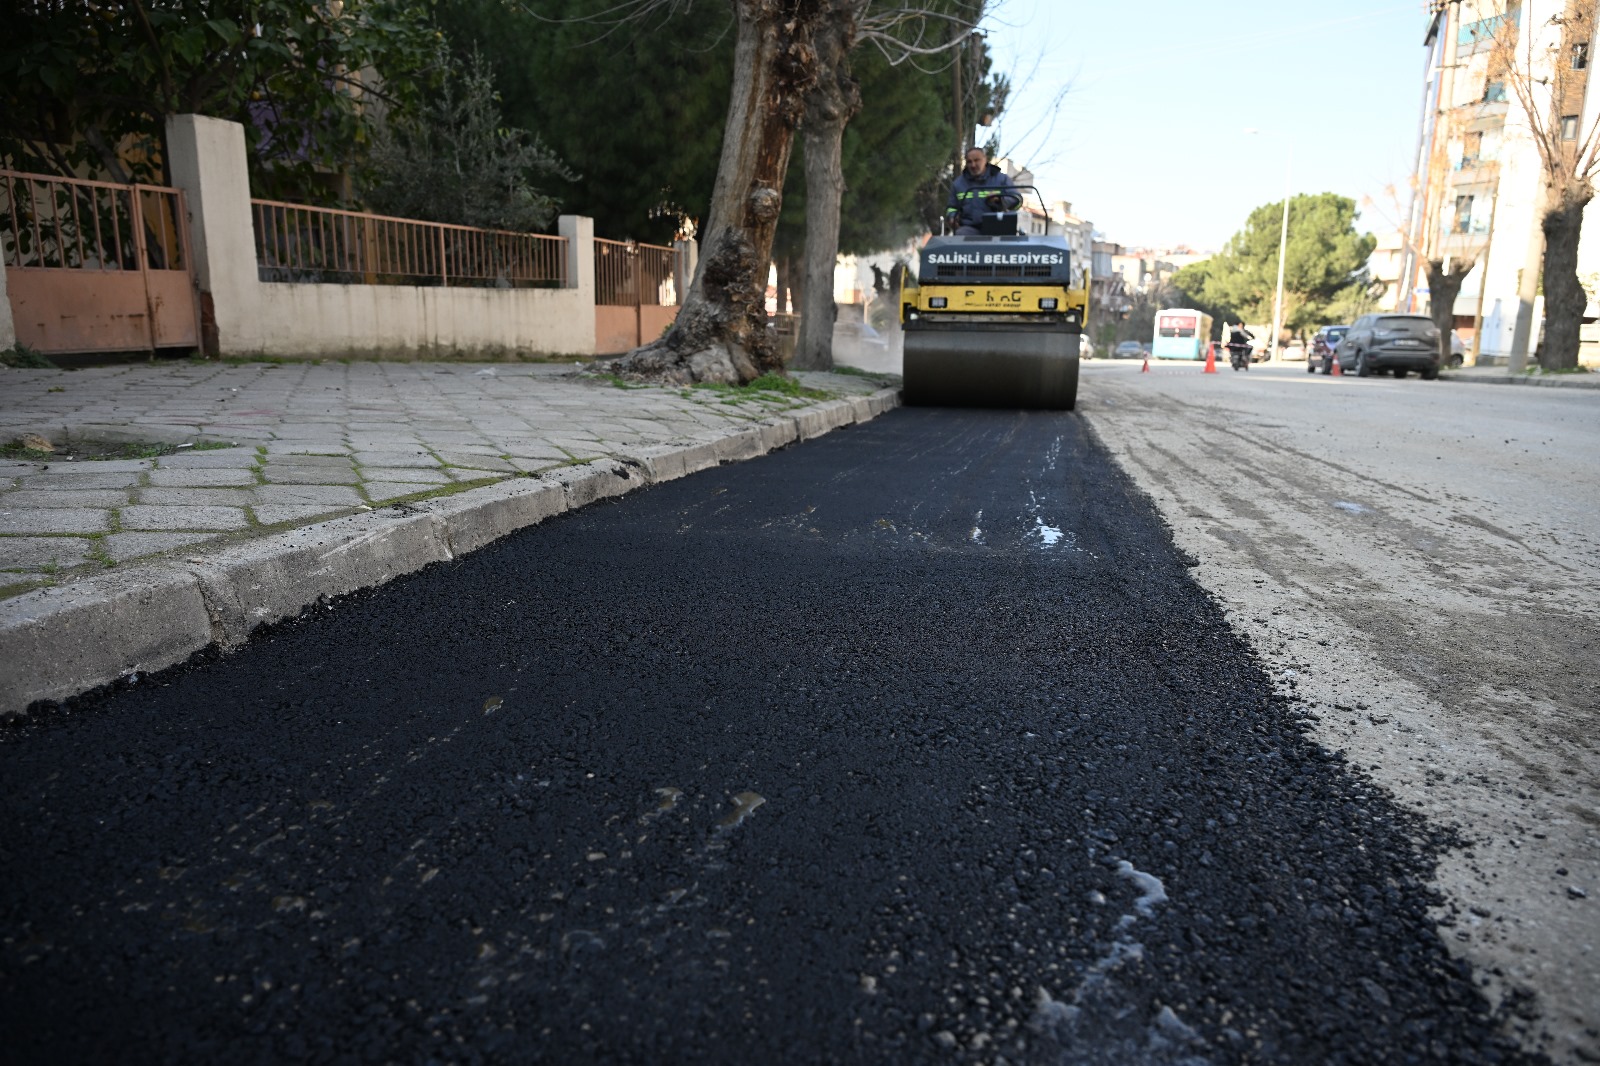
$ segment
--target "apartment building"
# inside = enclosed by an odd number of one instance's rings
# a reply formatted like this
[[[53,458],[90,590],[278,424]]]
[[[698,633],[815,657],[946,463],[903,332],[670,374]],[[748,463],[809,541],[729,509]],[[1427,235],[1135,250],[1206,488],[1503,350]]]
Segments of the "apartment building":
[[[1544,243],[1540,223],[1546,176],[1534,138],[1545,128],[1571,158],[1596,122],[1598,103],[1588,89],[1596,0],[1435,0],[1425,42],[1431,57],[1418,159],[1417,202],[1401,253],[1392,300],[1399,310],[1425,311],[1428,307],[1426,259],[1443,258],[1451,269],[1473,259],[1477,264],[1464,281],[1453,308],[1456,331],[1484,364],[1511,361],[1520,313],[1529,357],[1536,347],[1543,309],[1537,286]],[[1579,274],[1600,272],[1600,210],[1586,211]],[[1532,70],[1535,115],[1532,122],[1512,83],[1515,70]],[[1585,345],[1584,363],[1600,363],[1600,344]],[[1590,318],[1600,313],[1591,293]]]

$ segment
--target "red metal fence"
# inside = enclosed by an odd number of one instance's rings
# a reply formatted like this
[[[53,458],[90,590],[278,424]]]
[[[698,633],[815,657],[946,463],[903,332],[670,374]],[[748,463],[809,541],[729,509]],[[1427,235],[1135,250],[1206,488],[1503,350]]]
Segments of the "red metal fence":
[[[128,185],[0,170],[0,248],[19,343],[47,352],[123,351],[196,346],[199,338],[198,305],[191,276],[187,223],[181,190],[137,184]]]
[[[566,238],[475,228],[261,200],[252,201],[259,278],[269,282],[308,282],[514,288],[566,286]]]
[[[675,249],[670,247],[596,238],[594,242],[594,260],[596,303],[596,354],[614,354],[658,338],[675,319],[680,295],[677,287],[682,281]]]

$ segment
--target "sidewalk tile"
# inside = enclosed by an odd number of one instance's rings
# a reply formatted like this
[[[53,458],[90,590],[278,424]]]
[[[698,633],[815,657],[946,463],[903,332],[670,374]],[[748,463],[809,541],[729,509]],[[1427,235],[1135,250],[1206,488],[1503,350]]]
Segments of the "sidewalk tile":
[[[438,461],[428,452],[419,448],[408,451],[385,450],[357,451],[351,457],[364,468],[379,468],[390,469],[401,468],[424,469],[438,469]]]
[[[95,533],[107,531],[110,527],[109,513],[104,510],[51,508],[6,511],[3,500],[0,500],[0,533]]]
[[[68,488],[56,489],[38,489],[31,487],[0,495],[0,509],[43,508],[113,508],[129,504],[129,491],[102,489],[81,490]]]
[[[210,469],[251,467],[259,456],[252,448],[230,448],[221,450],[198,452],[184,452],[160,458],[157,462],[157,470],[206,468]]]
[[[431,490],[438,486],[426,484],[399,482],[371,481],[362,485],[369,499],[376,503]]]
[[[343,469],[273,464],[268,463],[263,474],[270,484],[297,485],[327,485],[356,484],[361,480],[354,470],[347,465]]]
[[[121,526],[128,530],[235,530],[248,528],[249,522],[242,508],[213,506],[205,507],[184,507],[137,505],[121,509]]]
[[[435,466],[427,469],[404,467],[395,468],[372,466],[364,466],[362,470],[363,476],[369,481],[384,481],[426,484],[440,484],[450,480],[442,469]]]
[[[203,487],[244,486],[257,484],[254,469],[225,468],[215,469],[198,468],[194,469],[160,469],[150,472],[150,485],[158,487]]]
[[[296,505],[274,504],[257,504],[251,508],[257,521],[265,525],[272,525],[283,522],[299,522],[320,516],[338,513],[346,510],[355,504],[332,506],[321,504],[302,504]]]
[[[198,533],[167,533],[129,532],[110,535],[102,539],[102,545],[106,553],[115,561],[120,562],[177,548],[198,544],[216,539],[216,534]]]
[[[512,472],[517,469],[512,463],[494,456],[467,453],[456,451],[439,451],[440,459],[454,466],[483,471]]]
[[[0,569],[36,569],[51,565],[64,566],[75,565],[87,559],[91,541],[73,537],[0,537]]]
[[[364,502],[356,489],[347,486],[299,485],[263,485],[252,491],[258,508],[263,505],[324,505],[324,510],[358,505]]]
[[[221,487],[217,488],[191,487],[161,488],[153,487],[138,490],[138,504],[168,506],[244,506],[255,500],[254,489],[245,487]]]

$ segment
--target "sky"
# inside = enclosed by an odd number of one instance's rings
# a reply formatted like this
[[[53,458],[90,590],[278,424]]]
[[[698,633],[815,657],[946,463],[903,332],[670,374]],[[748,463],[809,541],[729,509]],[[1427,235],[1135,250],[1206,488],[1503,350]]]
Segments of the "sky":
[[[1282,201],[1286,175],[1292,193],[1336,192],[1362,203],[1359,228],[1377,233],[1403,212],[1423,99],[1425,0],[1143,0],[1137,3],[1096,0],[999,0],[984,25],[997,72],[1012,78],[1012,97],[995,128],[1003,153],[1030,167],[1045,201],[1064,200],[1106,240],[1134,247],[1220,249],[1256,206]]]

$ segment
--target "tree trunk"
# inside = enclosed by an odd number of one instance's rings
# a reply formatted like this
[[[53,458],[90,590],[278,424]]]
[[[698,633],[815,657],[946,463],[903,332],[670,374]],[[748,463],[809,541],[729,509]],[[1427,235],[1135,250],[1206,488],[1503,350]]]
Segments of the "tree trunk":
[[[844,193],[842,142],[845,127],[861,108],[860,88],[850,73],[849,54],[854,45],[859,16],[865,5],[859,0],[835,0],[835,15],[816,38],[819,76],[807,97],[804,125],[807,204],[802,291],[803,297],[793,367],[802,370],[832,370],[832,338],[837,309],[834,299],[833,277],[838,254],[842,198]]]
[[[817,59],[813,41],[819,25],[833,13],[831,0],[734,0],[737,21],[733,88],[699,270],[675,322],[667,335],[612,362],[607,368],[623,376],[679,384],[702,382],[745,383],[782,367],[765,309],[767,274],[793,136],[804,110],[804,98],[816,76]]]
[[[1429,292],[1429,315],[1439,332],[1440,366],[1449,366],[1452,358],[1451,332],[1454,325],[1454,308],[1459,291],[1465,279],[1477,265],[1477,255],[1467,261],[1465,267],[1452,272],[1447,271],[1443,259],[1429,259],[1427,265]]]
[[[1545,301],[1543,338],[1539,350],[1539,363],[1546,370],[1575,369],[1578,364],[1581,324],[1589,300],[1578,278],[1577,261],[1583,211],[1595,194],[1590,182],[1580,181],[1563,188],[1556,203],[1544,214],[1541,226],[1545,239],[1543,279]]]

